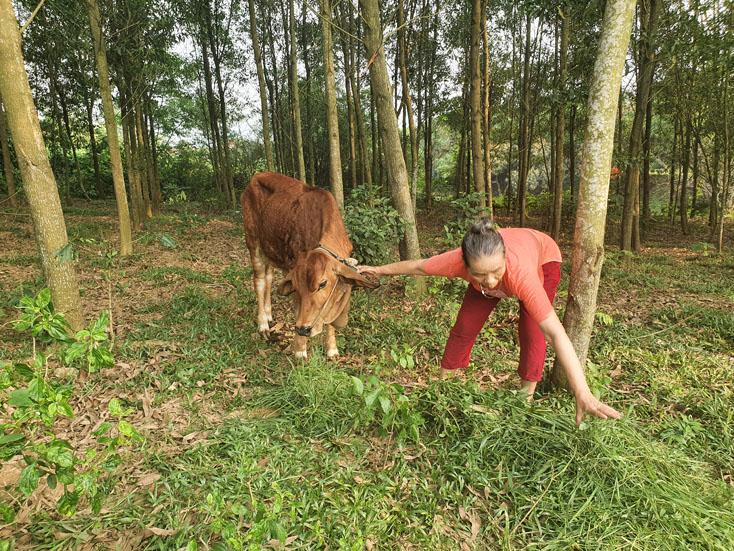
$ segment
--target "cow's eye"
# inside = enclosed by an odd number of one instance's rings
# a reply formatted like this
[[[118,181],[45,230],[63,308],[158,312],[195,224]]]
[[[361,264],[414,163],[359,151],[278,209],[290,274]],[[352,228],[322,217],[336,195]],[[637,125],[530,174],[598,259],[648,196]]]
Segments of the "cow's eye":
[[[325,280],[321,282],[319,286],[319,289],[321,289],[325,288],[327,284],[327,280]]]

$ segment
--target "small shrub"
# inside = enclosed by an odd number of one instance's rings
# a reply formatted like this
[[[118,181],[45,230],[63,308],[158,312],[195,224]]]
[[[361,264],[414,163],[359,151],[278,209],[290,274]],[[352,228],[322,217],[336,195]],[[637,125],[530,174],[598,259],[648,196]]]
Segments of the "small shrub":
[[[390,262],[396,244],[402,232],[403,224],[398,212],[391,206],[388,198],[379,195],[374,191],[370,192],[365,186],[354,189],[351,194],[349,203],[344,208],[344,220],[354,247],[354,255],[361,264],[378,265]]]

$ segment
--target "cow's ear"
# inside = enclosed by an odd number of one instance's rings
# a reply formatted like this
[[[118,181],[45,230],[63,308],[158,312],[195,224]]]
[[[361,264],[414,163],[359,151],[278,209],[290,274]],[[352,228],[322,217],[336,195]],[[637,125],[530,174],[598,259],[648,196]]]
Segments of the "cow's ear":
[[[338,275],[349,283],[360,287],[372,289],[376,288],[380,286],[379,281],[367,279],[355,269],[339,263],[337,270]]]
[[[278,294],[285,296],[292,294],[295,290],[290,273],[281,283],[278,288]]]

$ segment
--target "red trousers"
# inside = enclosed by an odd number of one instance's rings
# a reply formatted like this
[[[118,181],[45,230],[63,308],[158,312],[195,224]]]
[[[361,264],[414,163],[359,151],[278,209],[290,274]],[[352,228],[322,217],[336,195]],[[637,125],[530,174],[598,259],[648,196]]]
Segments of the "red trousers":
[[[466,368],[469,364],[471,352],[477,337],[486,321],[500,299],[493,297],[485,297],[470,284],[466,292],[455,324],[450,333],[440,366],[445,369]],[[520,354],[518,373],[524,381],[541,381],[546,351],[545,337],[540,328],[520,302],[519,328]],[[543,285],[551,304],[555,298],[561,274],[559,262],[550,262],[541,266],[544,278]]]

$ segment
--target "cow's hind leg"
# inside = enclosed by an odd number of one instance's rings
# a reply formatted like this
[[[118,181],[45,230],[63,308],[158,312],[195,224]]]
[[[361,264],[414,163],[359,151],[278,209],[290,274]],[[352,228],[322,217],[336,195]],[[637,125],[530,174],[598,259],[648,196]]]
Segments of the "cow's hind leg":
[[[266,291],[268,290],[267,277],[268,265],[262,254],[259,244],[255,244],[250,249],[250,253],[253,272],[253,284],[257,299],[257,303],[258,311],[257,315],[258,331],[263,334],[268,334],[270,329],[268,315],[266,311],[266,306],[270,304],[269,291],[266,298]]]
[[[274,274],[274,269],[271,263],[267,263],[266,267],[265,280],[265,292],[264,305],[265,315],[267,322],[271,323],[273,321],[272,310],[271,296],[272,290],[272,286]]]
[[[327,358],[331,359],[339,356],[339,351],[337,346],[336,335],[336,331],[334,326],[330,324],[326,324],[325,341]]]

